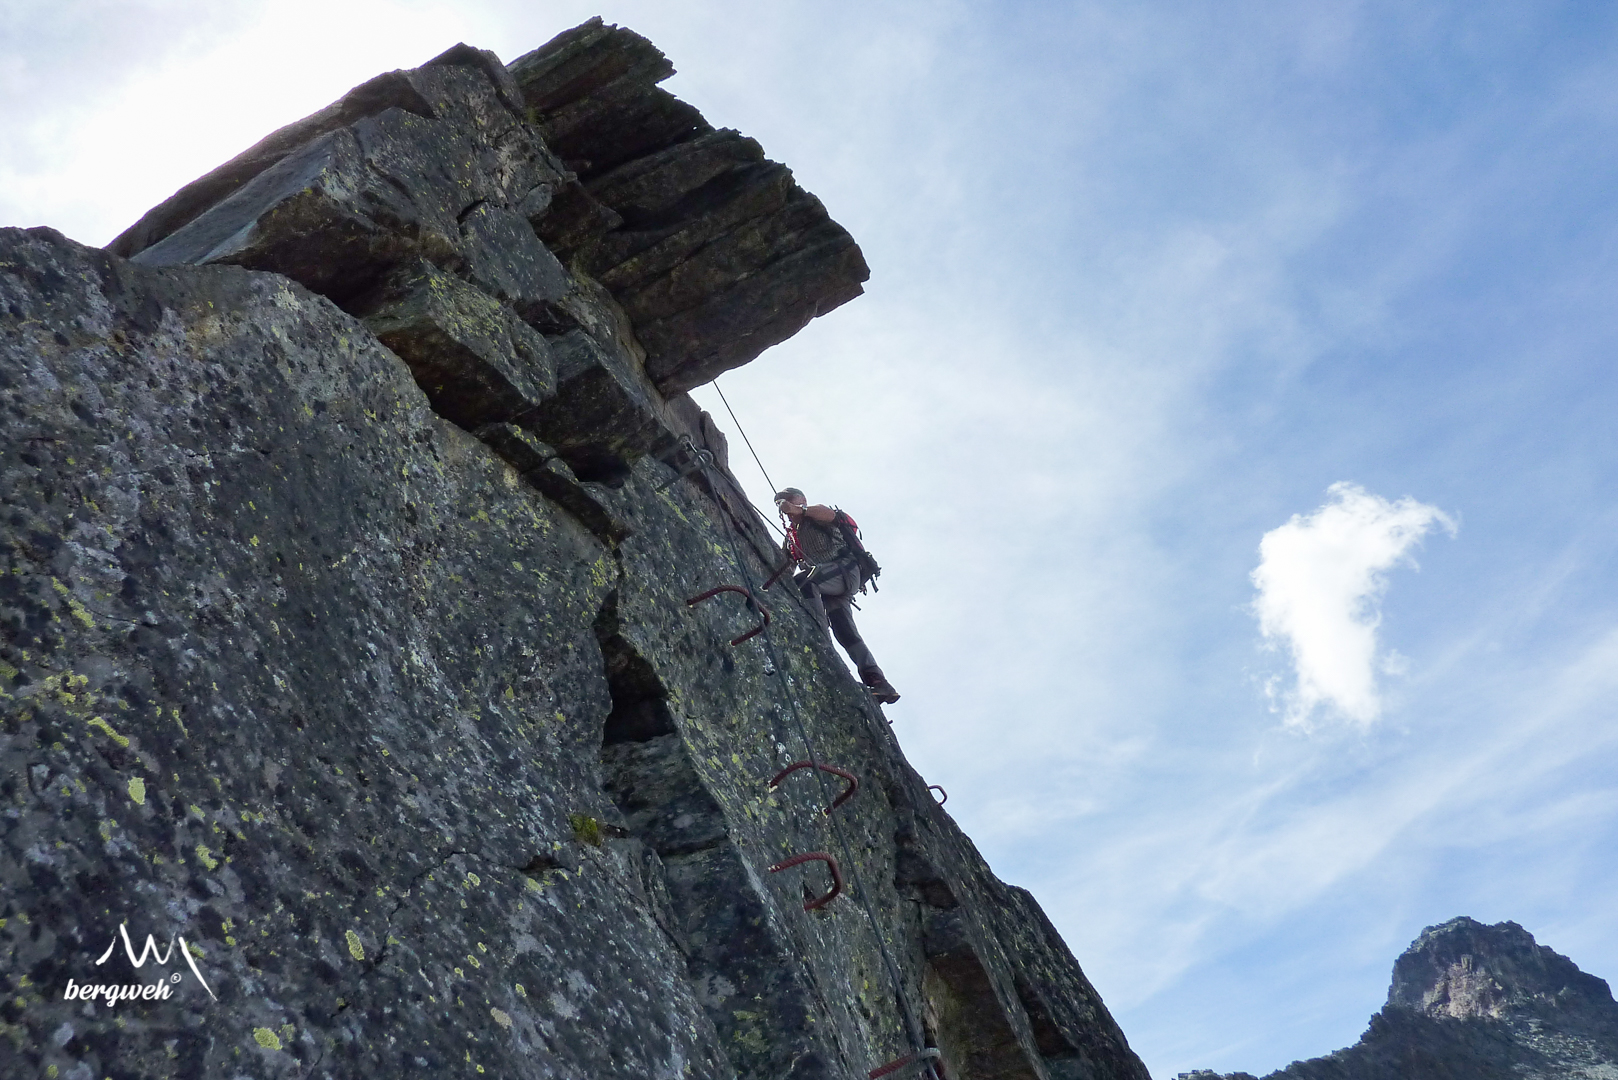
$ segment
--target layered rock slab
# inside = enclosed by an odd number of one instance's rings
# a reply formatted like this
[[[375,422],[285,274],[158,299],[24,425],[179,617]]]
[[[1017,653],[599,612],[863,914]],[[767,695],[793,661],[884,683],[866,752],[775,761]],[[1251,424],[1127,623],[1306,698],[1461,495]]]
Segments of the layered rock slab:
[[[751,140],[712,128],[695,109],[656,87],[674,68],[645,38],[595,19],[502,68],[492,53],[460,45],[418,69],[380,75],[316,115],[280,130],[151,211],[110,245],[112,252],[152,265],[227,263],[281,272],[348,308],[403,262],[424,259],[465,276],[545,332],[568,330],[582,315],[570,273],[600,279],[625,312],[648,377],[667,396],[707,383],[860,293],[869,272],[854,239]]]
[[[489,212],[513,208],[560,177],[484,64],[451,60],[383,77],[417,108],[388,103],[392,97],[375,97],[382,110],[351,119],[343,103],[280,132],[224,170],[234,182],[222,199],[207,201],[226,187],[223,179],[183,190],[113,242],[109,249],[148,265],[225,263],[280,272],[341,303],[365,291],[401,261],[419,258],[477,273],[534,302],[547,299],[562,283],[529,264],[544,258],[534,237],[486,220]],[[448,54],[466,61],[481,58],[475,51]]]
[[[799,188],[787,167],[765,159],[759,144],[732,131],[716,131],[697,111],[656,86],[675,70],[650,41],[596,18],[511,63],[510,69],[544,138],[582,181],[588,200],[605,208],[597,229],[577,228],[554,234],[565,259],[606,284],[628,314],[646,351],[647,372],[664,392],[687,390],[751,360],[819,316],[860,295],[870,272],[853,238],[831,219],[818,199]]]

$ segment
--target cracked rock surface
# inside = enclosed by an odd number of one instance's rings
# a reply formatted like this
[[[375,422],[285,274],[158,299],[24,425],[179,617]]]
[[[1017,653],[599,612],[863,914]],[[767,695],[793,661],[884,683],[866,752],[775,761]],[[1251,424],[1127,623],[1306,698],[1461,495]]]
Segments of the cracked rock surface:
[[[490,53],[459,45],[423,68],[381,76],[184,189],[102,252],[43,229],[0,229],[0,970],[0,1076],[327,1077],[466,1074],[520,1077],[861,1077],[885,1062],[935,1047],[950,1076],[1146,1080],[1146,1072],[1032,896],[999,882],[907,763],[884,719],[795,597],[757,590],[781,556],[726,469],[725,437],[681,389],[762,325],[779,329],[850,286],[815,260],[828,232],[752,146],[716,145],[654,83],[668,65],[645,39],[593,20],[506,70]],[[620,225],[645,230],[656,216],[670,236],[728,238],[747,254],[717,279],[692,245],[641,264],[654,276],[701,264],[697,301],[733,305],[681,361],[647,346],[630,276],[602,283],[583,254]],[[718,187],[759,175],[794,211],[748,215]],[[784,765],[811,757],[855,772],[860,790],[828,817],[843,781],[808,769],[768,786]],[[837,859],[844,893],[823,909],[805,907],[831,885],[826,863],[768,869],[804,851]],[[163,989],[139,1000],[83,999],[84,986]],[[752,586],[757,603],[734,593],[688,602],[723,583]],[[728,644],[762,619],[769,633]]]

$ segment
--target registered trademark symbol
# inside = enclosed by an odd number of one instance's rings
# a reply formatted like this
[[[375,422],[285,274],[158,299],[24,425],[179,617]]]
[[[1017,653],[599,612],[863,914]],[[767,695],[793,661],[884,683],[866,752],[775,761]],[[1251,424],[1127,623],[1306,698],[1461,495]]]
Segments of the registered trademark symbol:
[[[178,983],[181,979],[180,973],[175,973],[170,976],[171,983]]]

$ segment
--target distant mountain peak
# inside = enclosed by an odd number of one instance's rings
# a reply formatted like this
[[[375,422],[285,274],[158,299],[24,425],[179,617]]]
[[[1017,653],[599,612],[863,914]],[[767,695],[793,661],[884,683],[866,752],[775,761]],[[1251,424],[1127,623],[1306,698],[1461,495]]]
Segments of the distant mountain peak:
[[[1530,1009],[1532,1005],[1612,1007],[1613,999],[1605,981],[1581,971],[1570,959],[1536,942],[1532,934],[1513,921],[1487,925],[1465,916],[1426,929],[1395,963],[1387,1004],[1437,1017],[1498,1019]]]
[[[1541,944],[1521,925],[1510,921],[1489,925],[1462,916],[1425,929],[1395,963],[1388,999],[1355,1045],[1269,1073],[1268,1080],[1618,1080],[1618,1007],[1605,980],[1583,972],[1568,958]],[[1199,1071],[1181,1073],[1178,1080],[1255,1080],[1252,1074]]]

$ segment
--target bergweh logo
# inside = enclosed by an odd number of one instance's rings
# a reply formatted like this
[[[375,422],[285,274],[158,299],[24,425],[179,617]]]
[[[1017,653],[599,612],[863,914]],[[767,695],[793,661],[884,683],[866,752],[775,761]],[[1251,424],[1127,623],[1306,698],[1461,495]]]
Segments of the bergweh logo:
[[[119,984],[90,983],[80,984],[70,978],[64,994],[64,1000],[102,1001],[111,1007],[122,1001],[147,1000],[167,1000],[171,995],[172,985],[182,982],[182,973],[174,972],[166,979],[143,985],[139,983]],[[144,948],[137,958],[127,931],[127,923],[122,923],[108,948],[95,962],[97,966],[103,965],[112,957],[121,937],[125,953],[134,969],[141,969],[148,959],[154,960],[157,967],[167,967],[174,950],[175,938],[171,937],[167,951],[160,952],[151,934],[147,936]],[[218,1000],[198,969],[190,947],[183,936],[178,936],[179,952],[198,981],[213,999]]]

